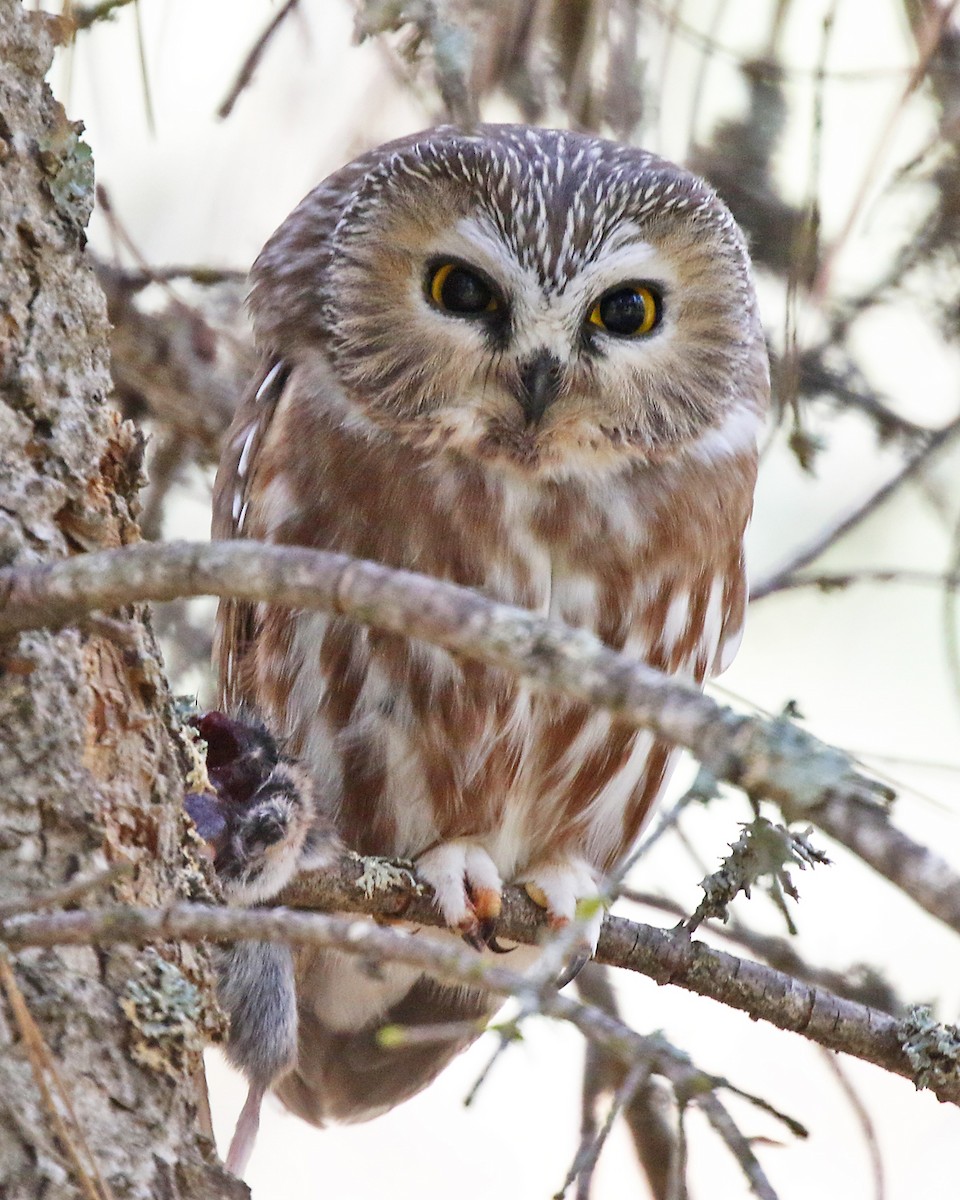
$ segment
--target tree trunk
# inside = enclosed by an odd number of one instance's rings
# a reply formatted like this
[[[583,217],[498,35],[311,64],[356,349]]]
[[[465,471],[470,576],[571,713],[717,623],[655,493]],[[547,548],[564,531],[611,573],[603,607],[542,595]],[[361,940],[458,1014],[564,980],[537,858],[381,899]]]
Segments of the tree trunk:
[[[52,58],[56,20],[24,10],[18,0],[0,2],[0,564],[37,561],[137,541],[136,494],[141,482],[142,438],[104,403],[109,387],[104,298],[82,253],[94,189],[89,151],[42,80]],[[71,948],[0,955],[0,1192],[4,1200],[44,1197],[216,1198],[248,1196],[246,1188],[223,1171],[214,1153],[202,1087],[201,1048],[219,1026],[206,954],[188,946],[166,945],[151,950]],[[144,612],[128,610],[120,619],[53,634],[28,634],[0,646],[0,904],[28,905],[42,893],[125,862],[129,871],[89,902],[110,898],[156,904],[205,892],[200,862],[182,850],[181,796],[190,755],[179,735],[155,642]],[[31,1016],[43,1040],[31,1035]]]

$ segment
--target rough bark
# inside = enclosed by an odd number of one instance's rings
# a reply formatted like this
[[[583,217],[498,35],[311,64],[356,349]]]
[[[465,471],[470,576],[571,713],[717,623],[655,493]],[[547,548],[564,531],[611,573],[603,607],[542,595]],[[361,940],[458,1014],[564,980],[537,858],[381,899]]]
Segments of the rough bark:
[[[103,402],[109,388],[106,314],[102,295],[82,254],[93,189],[90,153],[42,80],[52,58],[55,21],[24,10],[18,0],[0,2],[0,564],[34,563],[137,540],[134,508],[140,480],[141,438]],[[0,1195],[6,1200],[76,1197],[241,1197],[249,1193],[219,1167],[209,1136],[199,1070],[201,1046],[221,1018],[211,1007],[206,954],[194,947],[163,943],[149,949],[76,947],[25,951],[0,963]],[[0,901],[20,901],[120,862],[131,867],[111,888],[112,899],[154,904],[201,893],[203,875],[180,851],[183,759],[154,639],[139,614],[130,609],[126,640],[119,645],[91,625],[55,633],[31,633],[0,643]],[[51,1055],[31,1036],[21,997]]]

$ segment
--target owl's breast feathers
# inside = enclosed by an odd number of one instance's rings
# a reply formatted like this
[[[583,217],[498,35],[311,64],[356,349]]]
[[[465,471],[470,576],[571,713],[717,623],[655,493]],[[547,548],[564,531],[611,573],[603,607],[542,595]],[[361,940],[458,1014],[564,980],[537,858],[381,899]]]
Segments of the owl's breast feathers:
[[[667,672],[700,682],[725,666],[737,646],[746,600],[742,540],[752,505],[756,449],[720,438],[666,462],[557,481],[493,471],[463,456],[427,451],[354,429],[298,389],[293,375],[267,425],[248,409],[235,428],[232,445],[237,463],[256,445],[255,466],[233,476],[234,493],[219,496],[220,533],[335,550],[478,588],[490,596],[595,631],[606,643]],[[227,703],[249,700],[303,758],[336,804],[341,835],[360,852],[414,856],[438,842],[464,836],[481,838],[505,879],[534,862],[573,852],[608,870],[627,853],[669,775],[672,747],[575,702],[531,692],[505,673],[429,646],[323,614],[238,606],[222,615],[221,664],[228,663]]]

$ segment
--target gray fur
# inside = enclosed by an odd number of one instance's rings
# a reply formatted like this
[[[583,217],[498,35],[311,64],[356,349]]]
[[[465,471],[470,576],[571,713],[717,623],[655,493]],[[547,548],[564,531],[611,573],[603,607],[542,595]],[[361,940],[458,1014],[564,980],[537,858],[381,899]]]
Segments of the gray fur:
[[[230,1033],[227,1049],[227,1057],[252,1082],[267,1088],[295,1063],[297,1048],[297,1017],[293,960],[290,948],[282,944],[243,942],[222,951],[219,964],[219,1000],[230,1017]]]

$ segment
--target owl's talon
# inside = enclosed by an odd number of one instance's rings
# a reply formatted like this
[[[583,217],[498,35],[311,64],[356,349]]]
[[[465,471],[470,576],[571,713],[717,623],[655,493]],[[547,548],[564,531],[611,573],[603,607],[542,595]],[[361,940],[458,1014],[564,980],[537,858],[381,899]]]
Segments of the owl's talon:
[[[474,927],[469,929],[461,930],[461,936],[464,942],[471,946],[475,950],[479,952],[483,952],[487,945],[486,940],[478,928]]]
[[[499,888],[483,887],[469,887],[470,897],[473,909],[482,928],[488,927],[491,934],[500,915],[502,907],[502,900]]]
[[[555,980],[555,986],[559,991],[575,979],[593,956],[594,950],[588,946],[584,946],[573,955]]]
[[[484,927],[489,925],[491,934],[501,909],[502,882],[496,867],[486,850],[478,843],[463,839],[443,843],[422,854],[417,861],[417,873],[434,888],[435,902],[448,926],[458,930],[469,943],[482,950],[488,942]]]
[[[496,919],[487,918],[479,921],[479,931],[485,946],[489,948],[491,946],[491,942],[495,941],[496,925]]]
[[[600,898],[599,878],[594,869],[581,859],[569,858],[534,865],[524,883],[525,890],[535,903],[546,910],[548,926],[555,931],[563,930],[576,919],[580,920],[583,936],[582,942],[574,951],[574,956],[561,976],[562,986],[573,978],[595,951],[604,915],[604,908]]]
[[[540,886],[533,882],[529,881],[523,885],[529,897],[539,907],[546,911],[548,928],[556,932],[560,931],[569,925],[571,919],[563,913],[559,913],[553,909],[547,894]]]

